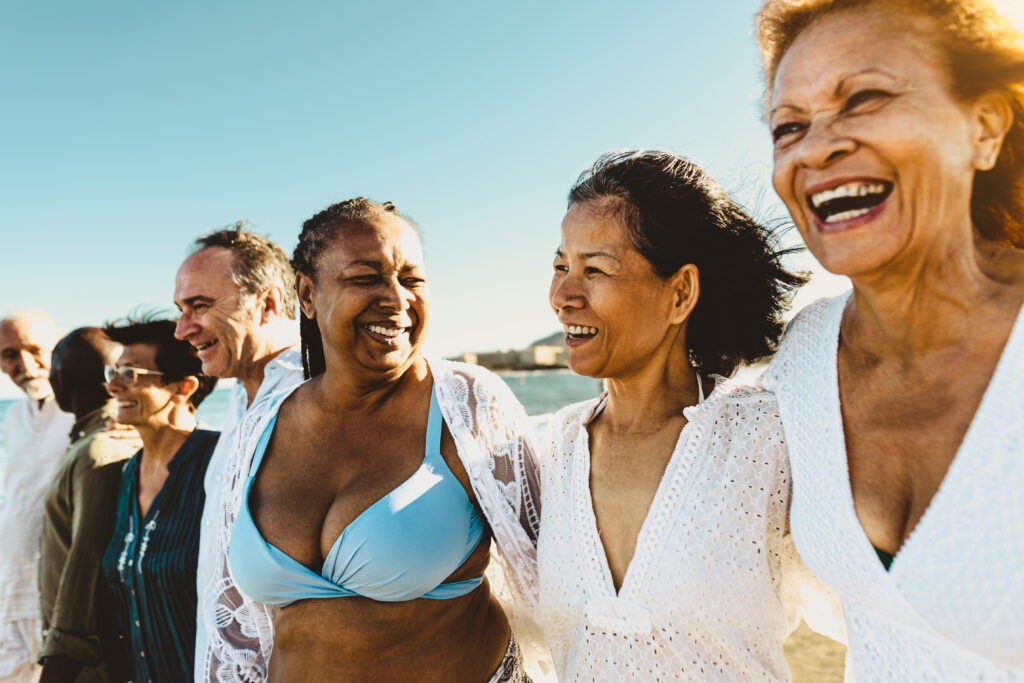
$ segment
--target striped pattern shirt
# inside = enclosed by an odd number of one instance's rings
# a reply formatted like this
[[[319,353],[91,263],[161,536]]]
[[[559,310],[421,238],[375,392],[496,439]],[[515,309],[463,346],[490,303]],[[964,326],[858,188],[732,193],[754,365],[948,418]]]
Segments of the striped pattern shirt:
[[[134,683],[180,683],[192,681],[196,628],[196,572],[201,515],[204,503],[203,477],[220,433],[197,428],[187,439],[168,465],[168,476],[144,517],[140,517],[138,503],[139,470],[142,454],[141,450],[127,462],[121,476],[115,530],[103,556],[103,572],[112,595],[126,657],[131,664]]]

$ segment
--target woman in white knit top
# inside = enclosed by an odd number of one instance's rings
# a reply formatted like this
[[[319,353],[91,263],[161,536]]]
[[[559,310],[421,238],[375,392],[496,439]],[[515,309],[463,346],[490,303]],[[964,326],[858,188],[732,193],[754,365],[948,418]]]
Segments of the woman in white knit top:
[[[630,152],[603,156],[571,189],[549,299],[566,331],[570,365],[576,373],[606,379],[607,392],[597,399],[568,407],[553,416],[542,445],[548,456],[542,468],[542,521],[538,549],[541,619],[560,679],[588,681],[788,681],[790,676],[780,645],[796,621],[795,598],[808,579],[788,541],[789,472],[774,397],[768,392],[738,386],[725,379],[739,363],[763,356],[773,349],[781,332],[780,314],[800,279],[782,268],[769,231],[750,219],[700,168],[670,153]]]
[[[1024,681],[1024,263],[1024,215],[1024,45],[987,5],[969,0],[859,1],[771,0],[759,16],[759,36],[767,70],[775,155],[774,184],[810,249],[827,270],[851,277],[852,293],[810,306],[793,322],[764,382],[777,394],[793,469],[794,493],[791,522],[796,545],[809,567],[842,598],[848,634],[847,681]]]

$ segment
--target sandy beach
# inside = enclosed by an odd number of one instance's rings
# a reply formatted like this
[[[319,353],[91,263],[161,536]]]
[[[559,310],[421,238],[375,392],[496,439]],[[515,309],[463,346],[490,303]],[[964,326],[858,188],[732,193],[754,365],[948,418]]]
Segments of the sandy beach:
[[[791,634],[784,645],[785,654],[793,676],[794,683],[842,683],[844,676],[844,661],[846,649],[843,645],[811,630],[804,622]]]

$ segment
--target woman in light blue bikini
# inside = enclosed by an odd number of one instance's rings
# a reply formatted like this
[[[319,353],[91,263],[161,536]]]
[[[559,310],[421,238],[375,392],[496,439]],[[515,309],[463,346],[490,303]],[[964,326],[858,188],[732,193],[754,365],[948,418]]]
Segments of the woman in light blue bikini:
[[[305,223],[294,258],[302,317],[303,358],[308,381],[253,408],[243,427],[232,470],[240,473],[224,517],[230,569],[218,600],[224,628],[215,636],[208,668],[222,680],[527,681],[509,622],[484,577],[492,534],[501,549],[512,593],[533,595],[537,510],[533,503],[532,459],[522,409],[501,381],[480,368],[424,359],[420,352],[429,322],[430,302],[418,231],[389,204],[381,205],[361,198],[333,205]]]

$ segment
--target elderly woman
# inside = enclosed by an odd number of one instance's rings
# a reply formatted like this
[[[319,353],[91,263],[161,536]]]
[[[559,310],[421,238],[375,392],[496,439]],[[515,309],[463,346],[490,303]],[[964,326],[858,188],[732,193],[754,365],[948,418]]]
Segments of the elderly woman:
[[[243,473],[227,498],[222,539],[228,542],[229,570],[217,600],[223,628],[212,634],[207,668],[220,680],[527,681],[509,622],[484,577],[492,535],[517,571],[508,575],[511,588],[531,597],[536,587],[534,542],[539,511],[532,502],[532,458],[524,412],[501,380],[480,368],[425,359],[420,353],[430,321],[430,299],[419,233],[390,203],[382,205],[360,198],[333,205],[305,222],[293,260],[302,315],[301,329],[306,383],[254,406],[244,421],[229,471]]]
[[[541,585],[540,615],[560,679],[569,680],[790,681],[782,643],[796,622],[795,596],[810,585],[789,540],[787,524],[790,484],[781,425],[771,393],[737,385],[725,378],[741,363],[758,359],[775,349],[782,330],[780,316],[801,279],[783,268],[770,231],[745,214],[706,173],[688,161],[665,152],[627,152],[603,156],[572,188],[554,268],[549,300],[565,330],[570,368],[578,374],[605,379],[607,391],[596,399],[565,408],[552,419],[542,447],[551,451],[542,475],[543,524],[537,552]]]
[[[1024,253],[1012,247],[1024,243],[1024,51],[1004,23],[986,5],[968,0],[902,1],[772,0],[759,15],[759,38],[767,71],[774,156],[774,184],[811,251],[828,270],[851,277],[853,292],[814,304],[795,318],[764,382],[778,397],[795,481],[791,522],[797,548],[812,570],[842,597],[849,637],[847,681],[1024,680],[1024,348]]]

